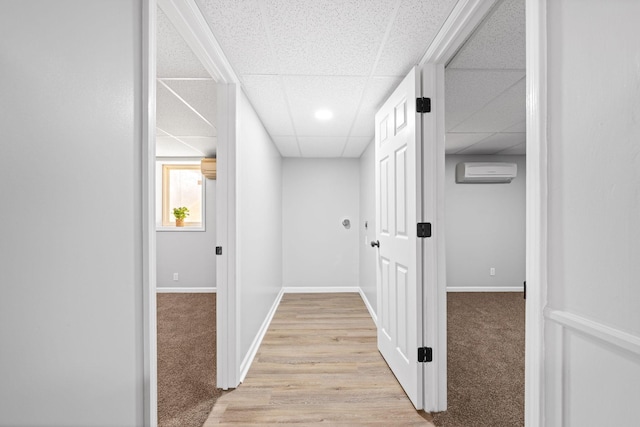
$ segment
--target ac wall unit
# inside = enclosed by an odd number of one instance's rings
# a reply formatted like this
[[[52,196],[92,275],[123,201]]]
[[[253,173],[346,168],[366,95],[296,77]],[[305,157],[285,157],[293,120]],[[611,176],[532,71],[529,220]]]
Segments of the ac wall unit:
[[[456,183],[509,183],[517,176],[517,164],[513,163],[493,162],[461,162],[456,165]]]

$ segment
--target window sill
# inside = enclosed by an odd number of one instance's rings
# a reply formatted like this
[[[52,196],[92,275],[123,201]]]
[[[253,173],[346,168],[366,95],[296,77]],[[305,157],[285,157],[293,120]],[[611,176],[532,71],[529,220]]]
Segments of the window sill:
[[[156,229],[157,232],[202,232],[206,231],[205,227],[203,226],[186,226],[182,227],[170,226],[157,226]]]

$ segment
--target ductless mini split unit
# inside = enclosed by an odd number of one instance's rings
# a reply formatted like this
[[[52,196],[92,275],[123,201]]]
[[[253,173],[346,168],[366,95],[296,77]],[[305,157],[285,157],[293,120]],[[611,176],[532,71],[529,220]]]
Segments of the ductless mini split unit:
[[[513,163],[494,162],[490,163],[486,162],[461,162],[456,165],[456,183],[509,183],[517,176],[517,164]]]

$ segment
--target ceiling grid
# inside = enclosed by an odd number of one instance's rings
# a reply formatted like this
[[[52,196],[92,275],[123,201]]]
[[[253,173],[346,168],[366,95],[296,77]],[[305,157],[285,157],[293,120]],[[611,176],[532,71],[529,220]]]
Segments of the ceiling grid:
[[[194,0],[239,78],[248,98],[282,155],[286,157],[359,157],[374,137],[374,116],[377,109],[425,52],[456,4],[455,0]],[[450,154],[524,154],[526,145],[525,126],[524,0],[500,0],[449,63],[446,74],[446,152]],[[215,84],[163,13],[158,11],[158,100],[168,104],[158,107],[158,128],[159,153],[169,152],[181,142],[180,153],[215,155]],[[319,108],[333,111],[333,119],[322,122],[313,116]]]

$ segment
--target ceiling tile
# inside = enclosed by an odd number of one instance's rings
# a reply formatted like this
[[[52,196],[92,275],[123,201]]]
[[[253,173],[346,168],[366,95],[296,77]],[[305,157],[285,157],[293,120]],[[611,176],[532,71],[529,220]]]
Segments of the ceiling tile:
[[[216,82],[212,80],[167,80],[162,82],[168,86],[179,96],[184,100],[210,123],[216,128],[216,113],[217,109],[216,88]]]
[[[243,78],[245,92],[270,135],[286,135],[291,136],[295,135],[293,125],[289,113],[289,108],[282,88],[281,77],[277,76],[257,75],[247,75]]]
[[[302,157],[325,157],[330,158],[337,157],[341,157],[346,141],[346,137],[299,137],[298,140],[300,147]]]
[[[456,132],[499,132],[520,123],[526,119],[525,90],[525,80],[524,78],[485,106],[479,111],[450,130]]]
[[[204,78],[211,77],[198,59],[161,9],[158,7],[157,20],[157,76],[161,78],[169,78],[176,77],[183,78],[187,77],[196,78]]]
[[[301,157],[300,151],[298,145],[297,138],[290,136],[274,136],[273,140],[278,149],[283,157]]]
[[[523,143],[507,149],[499,152],[496,154],[505,155],[526,155],[526,143]]]
[[[359,158],[365,150],[373,140],[373,137],[350,137],[344,150],[342,157],[352,157]]]
[[[346,140],[358,109],[358,104],[365,86],[367,79],[362,77],[312,76],[284,76],[286,94],[288,99],[297,136],[342,136]],[[313,114],[319,109],[327,109],[333,111],[333,118],[325,121],[318,121]]]
[[[526,132],[526,120],[515,125],[503,130],[503,132]]]
[[[361,136],[372,137],[375,133],[375,114],[379,108],[385,101],[402,80],[402,78],[396,77],[379,77],[369,79],[362,97],[360,108],[351,131],[351,136]]]
[[[198,151],[204,154],[205,157],[215,157],[217,150],[217,137],[186,136],[182,136],[178,138],[178,139],[185,144],[192,147]]]
[[[215,129],[203,120],[167,89],[159,83],[157,84],[156,123],[157,127],[170,134],[176,136],[215,136]]]
[[[242,74],[277,74],[279,70],[268,40],[269,40],[261,17],[260,8],[256,0],[195,0],[208,23],[216,39],[220,44],[227,58],[237,73]]]
[[[405,76],[414,65],[418,63],[453,8],[457,0],[433,0],[429,1],[419,0],[402,0],[401,4],[391,31],[383,49],[374,73],[377,76]]]
[[[190,147],[173,138],[168,136],[156,136],[156,157],[200,157],[204,156],[204,153],[197,150],[192,147]]]
[[[338,2],[334,0],[266,0],[262,9],[275,54],[279,61],[279,69],[282,74],[335,75],[353,75],[368,76],[371,72],[392,11],[397,0],[380,0],[373,2],[369,0],[355,0]]]
[[[447,68],[445,72],[445,94],[446,98],[445,107],[446,130],[451,130],[478,111],[525,76],[525,71],[501,71],[479,70],[459,70]],[[521,107],[524,111],[525,105],[523,100]]]
[[[445,140],[445,154],[455,154],[462,150],[487,138],[494,134],[491,133],[446,133]]]
[[[473,155],[478,154],[494,154],[523,143],[526,141],[526,134],[522,133],[497,133],[467,148],[456,153],[457,154]]]
[[[494,9],[489,17],[482,23],[468,41],[460,50],[448,66],[452,68],[515,69],[525,69],[525,0],[504,0]]]

